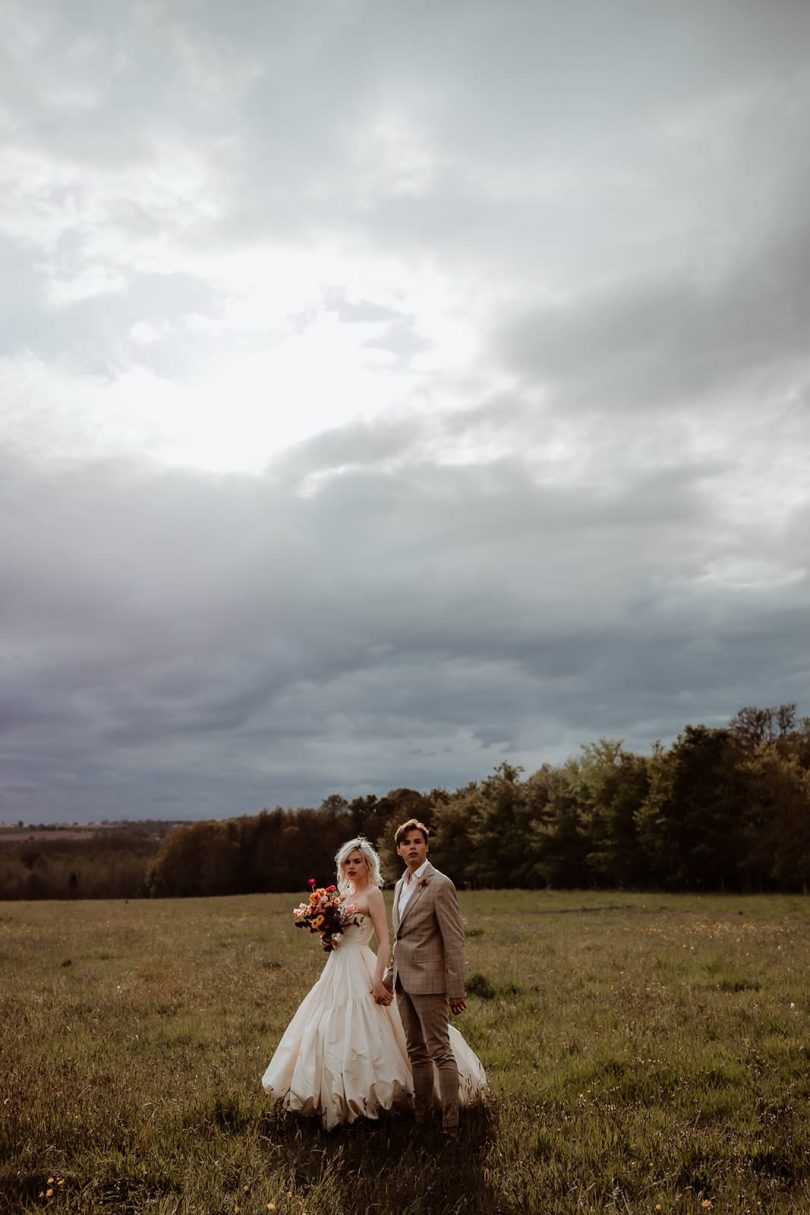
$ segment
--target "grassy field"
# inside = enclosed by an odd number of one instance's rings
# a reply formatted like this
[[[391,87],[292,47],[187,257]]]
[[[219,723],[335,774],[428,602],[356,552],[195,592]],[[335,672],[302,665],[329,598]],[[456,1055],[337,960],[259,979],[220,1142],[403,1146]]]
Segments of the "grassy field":
[[[810,1037],[808,1031],[810,900],[797,897],[707,897],[574,893],[483,892],[463,895],[472,995],[459,1025],[486,1065],[494,1094],[489,1106],[467,1115],[458,1142],[416,1137],[404,1116],[330,1133],[269,1106],[259,1079],[288,1018],[324,963],[315,941],[291,926],[292,896],[274,895],[209,900],[0,904],[0,1211],[214,1215],[325,1215],[565,1212],[810,1213]]]

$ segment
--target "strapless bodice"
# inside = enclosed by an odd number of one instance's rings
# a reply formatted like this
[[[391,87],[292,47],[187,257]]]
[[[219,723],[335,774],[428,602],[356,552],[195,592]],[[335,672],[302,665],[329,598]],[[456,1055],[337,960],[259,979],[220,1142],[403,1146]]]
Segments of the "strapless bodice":
[[[338,951],[342,951],[351,946],[368,946],[373,936],[373,926],[368,916],[358,915],[356,918],[358,922],[347,927],[338,946]]]

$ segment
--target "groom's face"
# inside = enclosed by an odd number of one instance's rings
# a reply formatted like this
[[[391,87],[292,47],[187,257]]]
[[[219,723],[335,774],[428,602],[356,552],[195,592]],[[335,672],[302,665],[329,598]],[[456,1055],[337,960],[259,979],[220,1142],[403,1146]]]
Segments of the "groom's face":
[[[411,871],[419,868],[426,859],[428,848],[422,832],[417,829],[411,829],[401,839],[397,847],[398,854]]]

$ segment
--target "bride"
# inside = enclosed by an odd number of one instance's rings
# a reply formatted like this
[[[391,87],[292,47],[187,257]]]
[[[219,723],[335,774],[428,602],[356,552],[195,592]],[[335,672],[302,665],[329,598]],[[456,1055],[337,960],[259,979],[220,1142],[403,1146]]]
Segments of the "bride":
[[[327,1130],[362,1117],[375,1118],[396,1107],[411,1104],[413,1088],[404,1030],[391,995],[382,980],[390,950],[379,857],[363,837],[347,841],[336,854],[338,890],[356,906],[358,924],[347,926],[337,948],[330,952],[321,975],[298,1008],[281,1039],[261,1081],[266,1092],[290,1111],[319,1116]],[[484,1068],[461,1034],[451,1025],[450,1040],[458,1068],[461,1104],[468,1104],[487,1090]],[[376,958],[369,946],[373,934],[379,944]]]

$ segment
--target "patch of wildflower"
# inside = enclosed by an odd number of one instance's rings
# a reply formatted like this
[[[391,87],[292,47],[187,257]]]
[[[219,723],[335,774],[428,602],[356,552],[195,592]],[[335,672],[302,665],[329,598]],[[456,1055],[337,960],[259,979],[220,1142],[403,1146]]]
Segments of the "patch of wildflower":
[[[39,1191],[38,1197],[48,1199],[52,1198],[59,1188],[65,1186],[65,1179],[61,1177],[49,1176],[46,1183],[47,1188]]]
[[[296,927],[309,928],[310,932],[319,934],[323,948],[328,952],[334,949],[348,926],[357,923],[355,905],[345,902],[335,886],[318,887],[315,879],[311,878],[308,882],[310,889],[309,900],[298,905],[293,912]]]

